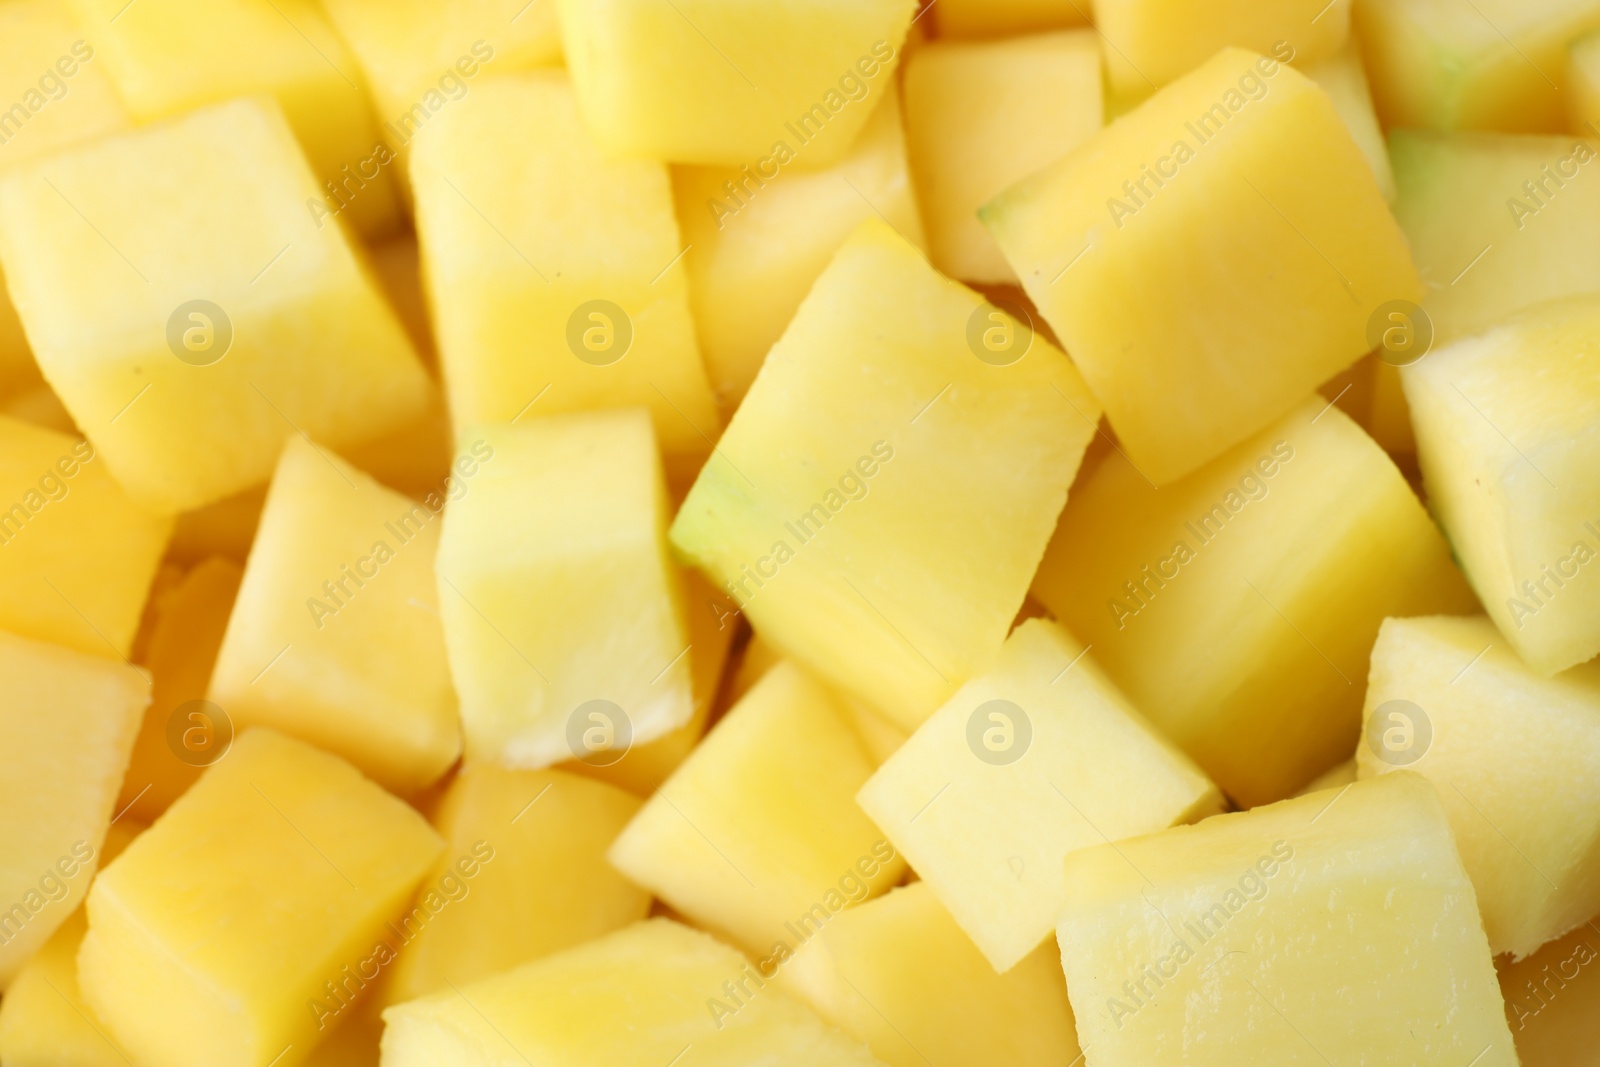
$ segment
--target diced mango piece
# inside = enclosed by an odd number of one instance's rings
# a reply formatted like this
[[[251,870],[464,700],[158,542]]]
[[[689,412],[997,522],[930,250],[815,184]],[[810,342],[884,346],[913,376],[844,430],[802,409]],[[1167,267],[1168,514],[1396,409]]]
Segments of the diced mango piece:
[[[905,864],[854,802],[856,792],[872,773],[872,765],[828,690],[790,663],[775,666],[715,728],[652,798],[612,845],[610,857],[618,869],[700,925],[725,932],[754,954],[782,956],[843,908],[886,890],[898,880]]]
[[[1016,1067],[1056,1067],[1077,1062],[1080,1056],[1057,949],[1053,937],[1004,975],[998,975],[921,881],[840,914],[778,971],[780,987],[810,1004],[827,1020],[866,1045],[890,1067],[927,1067],[925,1049],[952,1063],[1007,1064]]]
[[[1385,138],[1376,115],[1369,85],[1356,41],[1352,40],[1337,52],[1311,63],[1301,64],[1302,72],[1327,93],[1372,169],[1385,200],[1392,205],[1398,194]]]
[[[318,229],[303,206],[315,183],[282,115],[271,101],[254,97],[197,111],[177,120],[91,143],[21,168],[0,182],[0,260],[45,376],[116,476],[135,495],[172,511],[198,507],[252,486],[268,477],[285,440],[298,431],[337,447],[369,439],[405,423],[425,408],[432,388],[401,329],[336,225]]]
[[[210,682],[209,697],[242,728],[267,725],[341,755],[383,785],[402,794],[422,788],[440,777],[458,757],[462,744],[440,618],[434,560],[440,538],[442,500],[429,507],[390,490],[308,440],[291,438],[279,463]]]
[[[1504,956],[1498,962],[1506,1013],[1522,1067],[1600,1067],[1600,956],[1600,917],[1594,918],[1565,937],[1550,943],[1527,959],[1515,962]]]
[[[807,166],[826,166],[842,156],[867,119],[872,89],[892,84],[894,67],[916,6],[915,0],[858,0],[849,4],[817,4],[802,0],[764,4],[757,13],[741,0],[680,0],[664,5],[651,0],[559,0],[564,49],[588,127],[607,155],[735,166],[782,154]]]
[[[937,28],[940,37],[962,38],[1006,36],[1089,24],[1091,4],[1086,0],[940,0],[924,9]],[[919,29],[922,16],[918,16]]]
[[[976,213],[993,196],[1061,157],[1101,129],[1103,112],[1099,42],[1091,30],[1079,30],[981,43],[935,43],[918,51],[907,63],[905,77],[907,139],[934,266],[949,276],[977,283],[1016,283],[1018,278]]]
[[[655,162],[604,160],[579,120],[570,85],[563,73],[529,73],[479,84],[435,135],[416,142],[411,168],[424,266],[454,422],[457,426],[601,407],[641,405],[650,409],[670,468],[689,476],[710,449],[717,427],[716,412],[698,353],[666,167]],[[480,151],[486,142],[502,146],[494,154]]]
[[[1085,654],[1086,650],[1055,623],[1036,619],[1023,623],[1007,641],[992,669],[967,683],[896,752],[860,791],[859,803],[928,884],[997,971],[1005,973],[1049,938],[1063,904],[1062,857],[1077,849],[1151,832],[1222,811],[1223,800],[1215,785],[1181,752],[1159,735]]]
[[[1573,41],[1567,49],[1563,95],[1566,103],[1567,130],[1579,136],[1600,137],[1600,30],[1587,34]]]
[[[447,509],[437,564],[439,599],[468,758],[536,769],[576,756],[604,763],[625,757],[628,745],[654,740],[691,720],[694,705],[682,589],[665,540],[666,494],[648,416],[639,408],[553,417],[463,430],[462,441],[481,441],[487,458],[468,488]]]
[[[1329,98],[1302,74],[1264,57],[1228,48],[1054,165],[1009,189],[980,212],[1031,296],[1086,376],[1128,455],[1157,485],[1170,484],[1280,418],[1318,384],[1369,351],[1368,320],[1386,302],[1421,298],[1417,275],[1372,171]]]
[[[743,398],[772,345],[779,339],[808,291],[839,248],[861,222],[878,213],[913,244],[924,245],[922,224],[913,190],[897,94],[891,84],[849,152],[831,167],[803,170],[756,163],[735,170],[725,167],[679,167],[673,171],[674,194],[687,253],[685,257],[696,326],[712,385],[722,408],[730,413]]]
[[[608,846],[641,806],[639,799],[619,789],[558,770],[514,771],[479,763],[465,768],[445,794],[433,822],[447,841],[445,852],[423,881],[421,898],[392,927],[398,959],[392,964],[382,998],[390,1004],[472,982],[590,940],[644,918],[649,909],[650,895],[627,881],[605,860]]]
[[[1423,305],[1430,317],[1436,345],[1481,330],[1530,305],[1553,298],[1600,289],[1600,159],[1596,144],[1563,136],[1524,136],[1488,133],[1446,134],[1399,130],[1391,134],[1390,145],[1399,192],[1395,209],[1428,289]]]
[[[214,666],[244,572],[234,561],[213,556],[191,569],[157,606],[147,651],[142,660],[152,674],[152,702],[145,714],[122,785],[118,808],[128,807],[132,816],[146,822],[153,820],[197,780],[203,767],[224,750],[234,724],[217,722],[215,710],[194,704],[205,699]],[[180,722],[179,743],[192,742],[181,755],[174,749],[168,727],[175,716]]]
[[[135,1063],[176,1067],[263,1067],[299,1064],[347,1006],[345,999],[376,976],[382,954],[375,946],[443,845],[421,816],[336,757],[266,728],[241,733],[229,752],[97,878],[88,898],[89,928],[78,957],[83,999]]]
[[[1600,663],[1587,664],[1550,679],[1540,678],[1520,661],[1488,619],[1469,618],[1386,619],[1374,648],[1366,698],[1366,739],[1356,752],[1361,777],[1368,778],[1407,767],[1429,778],[1438,789],[1467,873],[1472,878],[1492,952],[1527,957],[1543,944],[1569,931],[1600,909]]]
[[[1200,6],[1187,0],[1094,0],[1094,21],[1103,43],[1110,87],[1118,95],[1146,95],[1174,81],[1209,60],[1220,47],[1232,46],[1275,55],[1284,62],[1311,63],[1336,53],[1350,37],[1351,0],[1217,0]]]
[[[1403,382],[1411,408],[1430,502],[1487,611],[1524,660],[1538,672],[1549,675],[1600,654],[1600,364],[1600,297],[1592,294],[1538,306],[1480,336],[1460,341],[1404,369]]]
[[[1361,1062],[1432,1067],[1513,1067],[1517,1064],[1470,882],[1462,869],[1438,797],[1428,782],[1407,773],[1072,854],[1066,862],[1067,904],[1057,933],[1078,1033],[1093,1067],[1146,1067],[1178,1058],[1188,1067],[1230,1067],[1251,1062],[1292,1067]]]
[[[472,985],[393,1007],[384,1012],[383,1067],[487,1067],[524,1062],[545,1067],[580,1067],[667,1064],[690,1049],[698,1067],[874,1067],[880,1063],[864,1047],[826,1024],[809,1008],[778,990],[764,989],[744,957],[705,934],[660,917]],[[725,987],[730,981],[754,992],[731,1006]],[[725,1018],[706,1010],[714,1002],[728,1006]]]
[[[718,580],[772,645],[910,731],[999,651],[1100,411],[1064,354],[967,288],[939,276],[915,248],[876,219],[851,237],[819,279],[760,373],[673,523],[673,545]]]
[[[1361,43],[1380,116],[1386,128],[1446,130],[1480,129],[1513,132],[1558,132],[1566,123],[1562,95],[1567,43],[1600,25],[1600,1],[1588,0],[1355,0],[1354,26]]]
[[[350,171],[373,170],[350,208],[349,220],[361,233],[382,234],[398,224],[397,203],[388,173],[370,163],[379,135],[356,64],[316,0],[139,0],[137,6],[122,0],[68,0],[133,117],[141,123],[178,115],[203,105],[254,94],[270,94],[280,103],[315,173],[317,190],[296,204],[303,217],[322,200],[323,189],[343,180]]]
[[[0,734],[6,741],[0,756],[0,990],[4,990],[30,955],[42,946],[83,900],[112,816],[117,791],[150,689],[148,679],[130,666],[0,632],[0,676],[7,679],[7,697],[0,705]]]
[[[1201,765],[1233,800],[1245,808],[1283,798],[1354,751],[1369,650],[1385,616],[1475,611],[1476,601],[1451,562],[1445,542],[1394,464],[1347,416],[1316,396],[1280,422],[1176,484],[1155,490],[1123,456],[1111,455],[1075,490],[1035,580],[1034,593],[1075,634],[1093,646],[1095,658],[1139,709]]]
[[[89,442],[0,415],[0,628],[101,656],[125,657],[130,651],[145,600],[172,527],[171,517],[151,510],[129,496],[109,475],[104,458]]]

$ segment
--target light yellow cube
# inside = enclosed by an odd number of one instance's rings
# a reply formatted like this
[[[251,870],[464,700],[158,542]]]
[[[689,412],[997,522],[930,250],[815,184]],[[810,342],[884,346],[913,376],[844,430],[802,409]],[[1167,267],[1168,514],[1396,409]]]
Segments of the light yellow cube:
[[[442,848],[443,843],[417,812],[375,786],[342,760],[273,731],[259,728],[240,734],[227,755],[96,879],[88,901],[89,930],[79,952],[79,979],[84,998],[110,1034],[140,1067],[262,1067],[300,1064],[392,954],[380,940]]]
[[[209,686],[209,699],[225,710],[241,730],[253,725],[269,726],[342,756],[380,783],[402,795],[430,785],[456,761],[462,745],[440,618],[434,560],[440,538],[442,499],[431,507],[386,488],[311,441],[292,437],[280,459]],[[493,463],[493,453],[486,445],[471,460]]]
[[[828,690],[791,663],[775,666],[711,732],[614,842],[610,855],[618,869],[700,925],[723,932],[752,953],[766,959],[783,958],[842,909],[887,889],[898,880],[905,864],[855,803],[855,793],[873,772],[871,763]]]
[[[1007,972],[1047,940],[1063,906],[1062,858],[1075,850],[1154,831],[1216,813],[1224,806],[1218,788],[1184,755],[1158,734],[1085,654],[1086,650],[1054,622],[1036,619],[1025,622],[1011,635],[992,668],[962,687],[873,776],[858,795],[860,803],[999,972]]]
[[[425,275],[453,417],[458,426],[580,410],[639,405],[651,410],[670,471],[687,482],[717,437],[718,421],[696,343],[666,167],[650,161],[605,161],[580,122],[568,78],[558,72],[510,76],[479,84],[436,133],[416,143],[411,168]]]
[[[405,425],[428,405],[432,387],[399,325],[338,226],[317,227],[303,205],[316,183],[278,107],[263,97],[230,102],[42,159],[0,179],[0,262],[45,376],[119,481],[135,496],[168,510],[196,509],[266,480],[286,439],[301,432],[339,449]]]

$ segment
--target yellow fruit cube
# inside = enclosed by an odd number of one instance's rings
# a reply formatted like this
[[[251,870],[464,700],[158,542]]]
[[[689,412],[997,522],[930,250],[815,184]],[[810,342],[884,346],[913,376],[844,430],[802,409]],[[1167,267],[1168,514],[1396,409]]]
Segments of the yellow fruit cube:
[[[916,6],[915,0],[863,0],[840,6],[788,1],[763,6],[757,14],[738,0],[681,0],[664,6],[651,0],[559,0],[564,49],[588,127],[607,155],[733,166],[776,158],[808,167],[827,166],[842,156],[867,119],[873,97],[893,84],[894,67]]]
[[[514,771],[480,763],[466,767],[448,789],[433,820],[448,844],[435,866],[423,880],[420,900],[390,927],[397,956],[382,994],[386,1004],[409,1000],[452,986],[464,985],[585,942],[645,918],[651,897],[627,881],[606,862],[606,849],[639,808],[641,800],[614,787],[557,770]]]
[[[277,98],[309,160],[317,188],[296,203],[303,216],[326,222],[330,213],[321,206],[324,191],[343,186],[357,173],[349,221],[362,233],[379,234],[393,230],[400,220],[389,174],[374,163],[378,133],[357,65],[315,0],[140,0],[136,6],[123,0],[67,0],[135,120],[146,123],[240,96],[267,94]]]
[[[1017,283],[1017,275],[977,216],[978,208],[1007,187],[1054,162],[1101,129],[1103,109],[1099,42],[1092,30],[1079,30],[979,43],[937,42],[919,50],[907,63],[905,77],[907,139],[934,265],[948,276],[979,283]]]
[[[1408,774],[1366,782],[1070,855],[1066,867],[1067,904],[1057,932],[1078,1032],[1092,1067],[1147,1067],[1179,1057],[1187,1067],[1269,1064],[1291,1067],[1361,1062],[1429,1067],[1515,1067],[1516,1062],[1471,884],[1461,866],[1437,795],[1426,781]]]
[[[960,38],[1006,36],[1089,24],[1091,4],[1086,0],[941,0],[925,9],[941,37]]]
[[[88,898],[89,929],[77,960],[82,994],[108,1032],[141,1067],[260,1067],[299,1064],[386,960],[380,941],[386,923],[397,917],[444,844],[420,815],[370,782],[342,760],[270,730],[258,728],[240,734],[229,752],[97,878]]]
[[[447,509],[437,562],[438,594],[468,758],[534,769],[577,756],[600,764],[624,758],[630,745],[654,740],[691,720],[694,708],[686,622],[679,578],[665,541],[666,495],[648,416],[638,408],[466,428],[461,441],[481,442],[492,457]]]
[[[1216,786],[1178,750],[1153,729],[1062,628],[1047,620],[1025,621],[1008,640],[992,668],[964,686],[878,770],[859,793],[859,803],[925,881],[998,972],[1008,972],[1049,937],[1062,907],[1061,859],[1073,850],[1150,832],[1219,812],[1224,804]]]
[[[1083,371],[1127,454],[1157,485],[1172,483],[1281,417],[1314,388],[1374,347],[1368,338],[1369,318],[1388,301],[1421,299],[1420,281],[1371,169],[1327,95],[1301,73],[1263,56],[1228,48],[1053,165],[1003,193],[980,211],[1030,296]]]
[[[285,121],[272,101],[253,97],[197,111],[177,120],[90,143],[21,168],[0,181],[0,260],[45,376],[120,482],[136,496],[172,511],[198,507],[250,487],[268,477],[285,440],[299,431],[337,448],[377,436],[406,422],[425,408],[432,388],[401,329],[337,225],[318,229],[303,207],[314,181]],[[170,165],[184,158],[181,183]]]
[[[1564,94],[1566,106],[1567,131],[1579,136],[1600,137],[1600,32],[1591,32],[1573,41],[1567,49],[1564,84],[1567,88]]]
[[[142,711],[149,701],[149,681],[143,674],[123,664],[0,632],[0,675],[8,679],[7,697],[0,709],[0,735],[7,739],[0,761],[0,990],[4,990],[22,965],[68,917],[87,892],[113,812],[113,805]]]
[[[709,936],[660,917],[474,984],[387,1009],[382,1059],[385,1067],[486,1067],[523,1062],[548,1067],[668,1064],[689,1049],[696,1067],[881,1067],[865,1048],[826,1024],[809,1008],[765,984],[744,957]]]
[[[1366,736],[1356,755],[1363,779],[1408,768],[1429,778],[1438,789],[1467,873],[1472,878],[1492,952],[1526,957],[1600,910],[1600,663],[1587,664],[1546,680],[1525,667],[1487,618],[1386,619],[1374,648],[1365,704]]]
[[[1121,455],[1111,455],[1075,490],[1034,582],[1034,595],[1092,649],[1108,675],[1241,806],[1249,807],[1283,798],[1354,751],[1369,650],[1385,616],[1476,611],[1476,601],[1451,562],[1446,545],[1400,472],[1380,449],[1341,412],[1316,396],[1280,422],[1176,484],[1157,490]]]
[[[699,466],[717,433],[716,412],[698,353],[666,167],[649,161],[605,161],[580,123],[568,80],[562,73],[530,73],[480,83],[436,134],[415,143],[411,169],[425,273],[455,425],[636,404],[651,410],[670,471],[683,478]],[[501,146],[492,154],[480,150],[486,142]]]
[[[253,725],[270,726],[344,757],[385,787],[403,795],[426,786],[442,775],[461,754],[460,730],[440,619],[434,558],[439,542],[443,499],[421,504],[385,487],[308,440],[291,438],[279,463],[210,682],[209,699],[221,707],[241,730]],[[465,453],[473,469],[494,459],[485,443],[477,453]],[[467,468],[461,468],[461,484],[470,492]]]
[[[197,780],[203,768],[226,751],[234,725],[203,705],[214,667],[244,571],[231,560],[213,556],[191,569],[156,607],[143,662],[152,674],[152,702],[145,714],[122,785],[118,805],[140,821],[151,822]],[[174,748],[170,726],[175,718],[179,724]]]
[[[1546,676],[1593,658],[1600,650],[1600,478],[1600,368],[1595,353],[1600,340],[1600,297],[1591,294],[1543,304],[1477,337],[1462,340],[1404,369],[1403,382],[1412,413],[1430,502],[1487,611],[1526,663]]]
[[[171,517],[148,509],[125,492],[108,473],[105,460],[89,442],[0,415],[0,628],[101,656],[126,657],[130,651],[145,601],[172,526]]]
[[[951,1063],[1006,1064],[1015,1067],[1061,1067],[1081,1059],[1058,954],[1053,938],[1003,975],[997,974],[936,899],[926,883],[918,882],[841,914],[777,971],[780,988],[809,1003],[822,1017],[865,1044],[890,1067],[927,1067],[924,1049]]]
[[[863,224],[824,271],[772,353],[674,521],[673,544],[720,582],[770,644],[910,731],[999,652],[1100,411],[1062,352],[970,290],[938,275],[916,249],[879,220]]]
[[[687,253],[685,257],[695,321],[711,383],[724,412],[735,409],[812,285],[840,247],[861,222],[878,213],[914,244],[923,245],[923,230],[909,170],[898,95],[890,87],[848,153],[831,167],[785,171],[775,167],[674,167],[674,192]]]
[[[1500,982],[1507,1015],[1522,1067],[1596,1067],[1600,1062],[1600,968],[1600,916],[1563,938],[1552,942],[1527,959],[1513,963],[1507,956],[1497,961],[1500,966]]]
[[[872,765],[828,690],[787,662],[773,668],[715,728],[644,807],[613,844],[609,857],[619,870],[700,925],[725,932],[752,953],[768,959],[782,958],[842,909],[887,889],[897,881],[905,864],[853,801],[856,792],[872,773]]]
[[[1465,130],[1470,129],[1554,133],[1564,128],[1563,76],[1567,43],[1600,25],[1600,4],[1593,0],[1550,0],[1534,4],[1523,0],[1355,0],[1354,25],[1371,76],[1378,112],[1386,128]]]
[[[1301,71],[1327,93],[1372,169],[1385,200],[1392,205],[1398,195],[1386,141],[1376,115],[1369,85],[1356,41],[1352,40],[1335,53],[1313,62],[1301,64]]]

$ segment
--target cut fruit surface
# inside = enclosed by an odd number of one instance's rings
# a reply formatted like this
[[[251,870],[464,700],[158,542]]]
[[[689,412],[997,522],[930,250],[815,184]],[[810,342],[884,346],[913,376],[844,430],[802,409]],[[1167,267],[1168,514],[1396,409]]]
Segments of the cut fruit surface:
[[[1515,1067],[1518,1061],[1502,1014],[1491,955],[1438,798],[1428,782],[1406,773],[1072,854],[1067,861],[1068,900],[1058,932],[1071,1002],[1090,1067],[1144,1067],[1178,1058],[1190,1067],[1223,1067],[1249,1062],[1294,1067],[1363,1061],[1435,1067]]]
[[[1074,850],[1147,833],[1223,810],[1221,793],[1192,762],[1154,730],[1085,654],[1085,649],[1055,623],[1035,619],[1017,628],[990,669],[964,686],[890,758],[861,790],[858,800],[998,971],[1007,972],[1049,937],[1063,904],[1062,858]]]
[[[1315,387],[1369,351],[1368,320],[1384,303],[1422,297],[1416,270],[1371,169],[1338,111],[1313,81],[1274,59],[1228,48],[1051,166],[1002,193],[980,211],[1027,291],[1088,380],[1130,458],[1158,485],[1170,484],[1281,417]]]
[[[1362,779],[1409,767],[1434,783],[1446,811],[1467,873],[1472,878],[1492,952],[1525,957],[1600,911],[1600,663],[1582,665],[1548,680],[1528,670],[1486,617],[1386,619],[1374,648],[1366,699],[1366,736],[1356,755]]]
[[[731,594],[768,642],[909,731],[967,678],[988,664],[1005,638],[1100,411],[1064,354],[970,290],[938,275],[916,249],[879,220],[862,224],[823,273],[770,356],[674,521],[672,543]]]
[[[1302,71],[1327,93],[1371,167],[1386,201],[1392,205],[1398,195],[1385,137],[1376,115],[1368,81],[1356,42],[1352,40],[1336,52],[1312,63],[1301,64]]]

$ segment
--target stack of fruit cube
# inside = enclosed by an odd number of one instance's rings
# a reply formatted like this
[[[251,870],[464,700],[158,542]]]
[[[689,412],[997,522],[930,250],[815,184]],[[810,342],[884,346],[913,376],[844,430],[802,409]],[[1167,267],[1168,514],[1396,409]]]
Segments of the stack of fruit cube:
[[[1600,1067],[1600,0],[77,0],[0,0],[0,882],[0,1067],[1299,1067]]]

